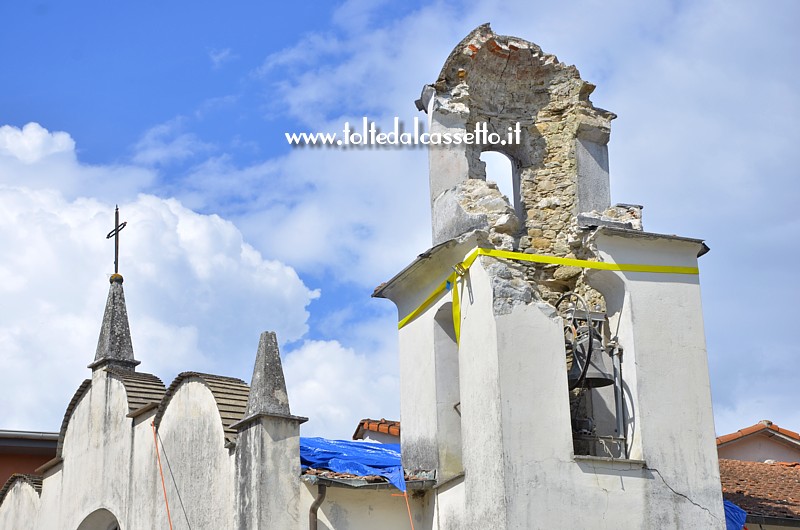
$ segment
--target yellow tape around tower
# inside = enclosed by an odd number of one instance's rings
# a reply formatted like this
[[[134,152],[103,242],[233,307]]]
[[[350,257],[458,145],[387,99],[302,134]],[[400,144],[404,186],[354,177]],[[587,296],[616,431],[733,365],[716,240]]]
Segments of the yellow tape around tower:
[[[524,253],[493,249],[477,248],[472,250],[462,262],[454,266],[453,271],[425,300],[398,323],[398,330],[402,328],[422,313],[446,291],[452,291],[453,320],[456,342],[460,341],[460,299],[458,291],[458,279],[466,274],[478,256],[482,255],[512,260],[561,265],[592,269],[614,271],[698,275],[700,270],[696,267],[634,264],[620,264]]]

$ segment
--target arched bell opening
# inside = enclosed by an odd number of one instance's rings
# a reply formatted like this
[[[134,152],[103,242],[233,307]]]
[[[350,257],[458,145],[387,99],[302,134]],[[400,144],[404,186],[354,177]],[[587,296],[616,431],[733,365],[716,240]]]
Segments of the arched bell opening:
[[[522,204],[520,190],[520,177],[518,167],[513,158],[504,153],[499,151],[488,150],[481,152],[480,159],[485,165],[485,170],[486,180],[492,181],[496,183],[501,193],[506,196],[514,210],[517,217],[521,222],[524,221],[524,211]]]

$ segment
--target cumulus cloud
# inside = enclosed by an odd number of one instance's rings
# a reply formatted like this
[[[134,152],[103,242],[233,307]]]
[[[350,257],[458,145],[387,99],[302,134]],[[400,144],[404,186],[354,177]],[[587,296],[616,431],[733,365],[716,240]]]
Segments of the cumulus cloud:
[[[239,169],[227,159],[218,159],[194,168],[178,193],[197,208],[223,210],[258,248],[268,248],[276,258],[291,264],[303,273],[315,276],[325,273],[335,276],[338,281],[354,282],[360,286],[373,287],[393,274],[404,261],[408,261],[430,244],[426,165],[426,155],[421,152],[366,150],[342,153],[334,150],[299,149],[284,158]]]
[[[331,438],[350,439],[360,419],[367,417],[399,418],[399,382],[396,356],[392,350],[363,353],[344,346],[336,340],[324,341],[314,340],[304,342],[301,347],[288,354],[283,362],[291,405],[293,413],[309,417],[310,421],[301,427],[303,436],[322,436]]]
[[[152,170],[130,165],[110,165],[95,166],[79,162],[76,153],[75,142],[67,132],[59,131],[52,132],[32,121],[21,128],[5,125],[0,128],[0,184],[15,186],[23,185],[31,189],[48,190],[59,190],[66,198],[91,197],[112,201],[134,198],[138,192],[152,184],[157,176]]]
[[[73,156],[75,144],[70,135],[64,132],[57,132],[51,133],[35,122],[30,122],[20,129],[7,125],[0,127],[0,156],[12,157],[24,163],[31,164],[50,156],[61,154],[68,156]]]
[[[142,364],[139,368],[169,380],[181,370],[204,370],[249,379],[259,333],[265,329],[276,330],[281,341],[295,341],[307,333],[308,306],[318,293],[307,288],[292,268],[265,258],[244,240],[235,225],[216,216],[196,214],[176,200],[140,195],[136,200],[119,205],[128,225],[121,233],[120,271],[123,275],[135,354]],[[5,302],[0,306],[0,359],[4,368],[0,375],[0,410],[4,411],[4,428],[57,429],[63,409],[80,380],[90,373],[84,368],[93,358],[108,286],[108,273],[113,272],[113,244],[104,238],[113,221],[113,205],[92,199],[66,200],[58,191],[2,186],[0,190],[0,245],[5,251],[0,273],[0,288]]]

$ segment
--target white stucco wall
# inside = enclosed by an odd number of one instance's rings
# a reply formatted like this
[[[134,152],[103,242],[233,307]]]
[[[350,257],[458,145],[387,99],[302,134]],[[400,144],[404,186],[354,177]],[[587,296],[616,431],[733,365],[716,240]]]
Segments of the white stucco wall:
[[[0,529],[29,530],[34,530],[36,529],[40,500],[39,495],[29,483],[23,480],[17,480],[7,493],[0,508]]]
[[[125,389],[121,382],[108,376],[106,372],[97,369],[92,376],[92,384],[73,412],[66,430],[63,447],[61,466],[44,478],[41,511],[37,528],[41,530],[77,528],[86,517],[100,508],[105,508],[122,521],[126,519],[128,511],[127,499],[131,465],[130,441],[132,437]]]
[[[431,497],[433,514],[433,523],[431,527],[434,530],[457,530],[465,527],[466,510],[464,505],[465,491],[464,481],[463,476],[454,479],[436,488],[427,494]]]
[[[240,530],[269,527],[290,529],[305,528],[307,519],[300,509],[300,499],[302,487],[300,483],[299,432],[299,423],[286,418],[263,416],[248,423],[240,429],[236,449],[236,476],[237,488],[235,494],[236,528]]]
[[[406,530],[410,528],[408,512],[405,501],[402,496],[392,496],[401,492],[393,488],[377,490],[365,489],[352,489],[328,486],[325,499],[318,511],[318,530]],[[308,530],[308,521],[309,509],[317,494],[317,486],[304,484],[301,489],[299,529]],[[417,528],[431,528],[423,505],[411,497],[412,514]]]
[[[117,518],[123,530],[164,528],[168,525],[151,424],[155,410],[134,419],[128,418],[127,396],[122,383],[102,370],[93,372],[92,385],[74,409],[65,434],[61,464],[45,473],[37,518],[23,517],[34,522],[37,530],[74,529],[99,509],[106,509]],[[225,447],[221,420],[212,393],[197,379],[188,379],[176,390],[163,416],[159,431],[186,511],[193,528],[233,528],[233,457]],[[163,451],[161,455],[174,529],[187,528],[177,493]],[[20,506],[15,493],[0,506],[0,516],[13,512],[27,514],[33,508]],[[15,523],[1,528],[18,528]]]
[[[210,390],[198,378],[189,378],[179,387],[173,396],[162,418],[159,430],[185,510],[192,528],[210,528],[222,530],[232,528],[234,519],[234,479],[233,457],[224,446],[224,433],[216,402]],[[175,530],[188,528],[177,498],[176,486],[172,482],[171,477],[167,476],[167,490]],[[164,473],[168,474],[162,453]]]
[[[450,496],[432,494],[435,515],[463,506],[463,528],[724,528],[724,519],[715,444],[699,285],[697,275],[604,272],[590,275],[594,284],[607,298],[611,323],[624,349],[624,369],[630,460],[573,456],[562,322],[547,304],[514,302],[499,310],[494,302],[503,280],[490,271],[494,258],[482,257],[475,262],[461,290],[462,318],[459,370],[464,481]],[[404,454],[412,445],[412,454],[426,441],[442,438],[433,406],[441,383],[435,374],[433,315],[451,299],[448,293],[400,331],[401,403]],[[630,238],[600,233],[594,242],[606,262],[696,266],[699,242],[659,236]],[[390,289],[402,316],[429,292],[421,278],[444,273],[441,256],[435,255],[412,270]],[[460,260],[452,250],[451,264]]]

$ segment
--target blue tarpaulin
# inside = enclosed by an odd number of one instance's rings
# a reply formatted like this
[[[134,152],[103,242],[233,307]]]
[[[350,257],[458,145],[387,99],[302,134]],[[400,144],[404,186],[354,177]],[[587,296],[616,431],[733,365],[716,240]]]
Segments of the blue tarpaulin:
[[[742,530],[745,524],[747,512],[735,504],[727,500],[724,500],[724,508],[726,523],[726,530]]]
[[[325,469],[341,473],[347,473],[360,476],[376,475],[385,477],[393,485],[402,491],[406,491],[403,469],[401,463],[400,445],[337,440],[309,437],[300,437],[300,449],[301,467],[306,468]]]

